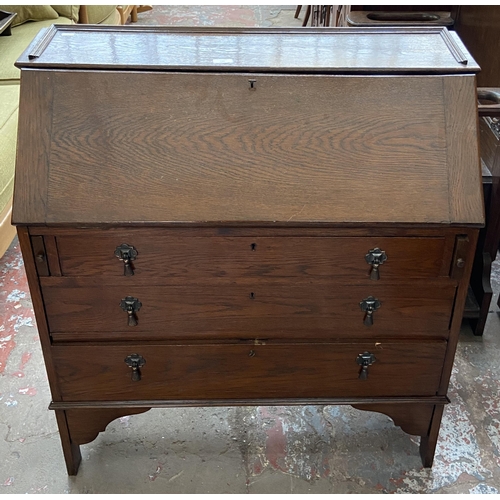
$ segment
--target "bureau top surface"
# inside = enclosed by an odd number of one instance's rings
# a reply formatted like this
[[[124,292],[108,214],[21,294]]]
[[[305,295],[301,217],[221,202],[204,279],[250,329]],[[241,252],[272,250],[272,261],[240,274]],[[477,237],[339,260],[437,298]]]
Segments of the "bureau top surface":
[[[124,68],[129,69],[176,70],[294,72],[354,72],[370,70],[385,72],[420,71],[447,72],[477,72],[479,68],[457,36],[441,27],[368,29],[358,28],[286,29],[279,28],[267,29],[252,28],[245,29],[209,28],[78,26],[56,25],[38,36],[18,61],[20,67]]]

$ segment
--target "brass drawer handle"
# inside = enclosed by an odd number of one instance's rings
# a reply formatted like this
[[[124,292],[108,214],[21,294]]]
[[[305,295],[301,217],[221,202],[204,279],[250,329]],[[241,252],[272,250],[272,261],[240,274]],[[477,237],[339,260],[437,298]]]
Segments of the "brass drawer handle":
[[[360,302],[361,310],[365,312],[364,320],[363,321],[365,326],[373,326],[373,313],[381,307],[381,302],[377,299],[372,296],[370,296]]]
[[[137,326],[138,322],[137,315],[136,317],[136,312],[140,310],[142,304],[138,299],[131,296],[128,296],[122,299],[120,303],[120,307],[127,313],[128,317],[128,326]]]
[[[379,270],[379,266],[383,264],[387,260],[387,256],[385,252],[379,248],[377,247],[368,251],[365,257],[366,262],[372,266],[370,274],[370,280],[380,280]]]
[[[358,355],[356,359],[357,364],[361,366],[361,368],[358,379],[362,380],[367,380],[368,376],[368,367],[373,364],[376,360],[375,356],[371,353],[367,351],[363,353]]]
[[[124,276],[133,276],[134,274],[133,267],[131,262],[135,260],[138,254],[137,250],[132,246],[124,243],[116,247],[114,254],[119,260],[123,261],[124,265]]]
[[[125,362],[132,370],[132,381],[141,381],[141,375],[140,368],[147,362],[144,358],[138,354],[131,354],[125,358]]]

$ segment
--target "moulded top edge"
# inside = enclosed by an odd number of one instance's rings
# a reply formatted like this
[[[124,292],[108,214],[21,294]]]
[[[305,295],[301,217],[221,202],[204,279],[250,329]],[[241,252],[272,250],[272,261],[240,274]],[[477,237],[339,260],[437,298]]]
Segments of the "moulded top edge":
[[[225,71],[279,71],[330,72],[334,71],[353,72],[383,72],[475,73],[480,69],[457,35],[443,27],[327,28],[198,28],[147,26],[54,25],[38,35],[15,64],[21,68],[124,69]]]

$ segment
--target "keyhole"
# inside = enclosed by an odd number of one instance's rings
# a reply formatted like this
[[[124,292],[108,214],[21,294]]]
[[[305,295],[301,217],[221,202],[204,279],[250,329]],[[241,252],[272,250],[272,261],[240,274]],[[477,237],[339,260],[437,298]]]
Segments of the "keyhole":
[[[252,292],[250,294],[250,299],[254,299],[255,298],[255,294],[256,293]]]
[[[256,85],[256,81],[257,80],[252,79],[248,80],[249,82],[249,90],[256,90],[255,83]]]
[[[251,246],[251,250],[254,251],[256,250],[256,245],[257,247],[256,243],[253,243],[249,246]]]

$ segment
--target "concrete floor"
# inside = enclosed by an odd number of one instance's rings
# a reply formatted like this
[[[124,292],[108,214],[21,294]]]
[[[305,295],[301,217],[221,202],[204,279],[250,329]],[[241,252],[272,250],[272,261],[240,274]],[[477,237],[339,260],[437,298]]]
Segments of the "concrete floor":
[[[47,410],[50,395],[21,255],[16,240],[0,262],[0,494],[31,493],[497,493],[500,488],[500,412],[499,399],[500,319],[496,305],[500,284],[500,264],[495,264],[493,279],[495,295],[484,336],[476,339],[467,327],[463,328],[449,393],[452,403],[446,406],[433,470],[422,469],[418,451],[418,438],[405,434],[385,415],[336,406],[200,408],[194,409],[158,409],[112,422],[94,442],[82,446],[83,460],[77,477],[67,477],[54,414]],[[295,6],[251,6],[223,7],[155,6],[154,11],[138,15],[142,24],[161,24],[263,26],[301,24],[292,18]]]

